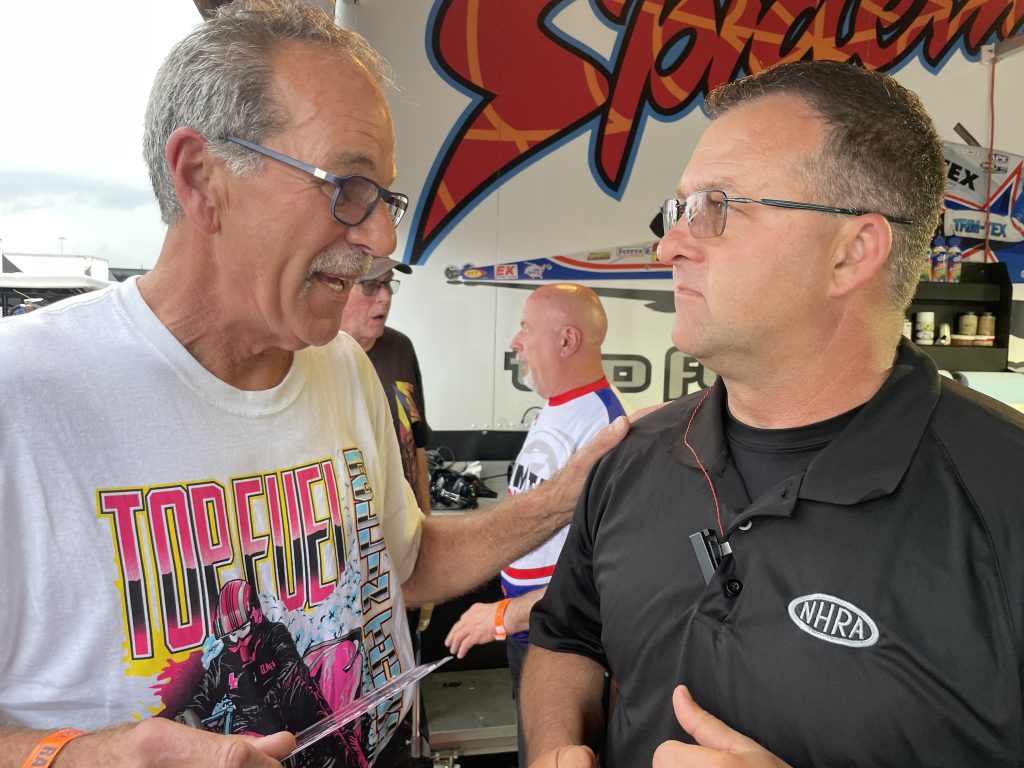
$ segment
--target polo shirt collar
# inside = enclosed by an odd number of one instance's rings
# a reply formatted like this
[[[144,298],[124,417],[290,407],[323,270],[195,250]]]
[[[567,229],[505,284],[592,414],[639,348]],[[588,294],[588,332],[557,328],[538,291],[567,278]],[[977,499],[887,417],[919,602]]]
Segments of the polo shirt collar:
[[[891,494],[901,482],[920,443],[939,398],[941,387],[936,367],[931,358],[906,339],[901,339],[893,368],[879,391],[868,401],[846,429],[827,446],[809,465],[800,489],[800,498],[849,505]]]
[[[939,397],[940,385],[936,367],[930,358],[905,339],[901,339],[892,370],[883,385],[863,407],[843,432],[815,457],[804,474],[788,481],[790,495],[796,490],[801,499],[849,505],[891,494],[900,483],[920,442]],[[694,450],[711,477],[721,476],[730,459],[723,421],[723,410],[726,393],[724,383],[719,379],[697,398],[697,404],[684,412],[684,424],[674,423],[663,435],[664,445],[677,461],[699,471],[700,465],[693,455]]]

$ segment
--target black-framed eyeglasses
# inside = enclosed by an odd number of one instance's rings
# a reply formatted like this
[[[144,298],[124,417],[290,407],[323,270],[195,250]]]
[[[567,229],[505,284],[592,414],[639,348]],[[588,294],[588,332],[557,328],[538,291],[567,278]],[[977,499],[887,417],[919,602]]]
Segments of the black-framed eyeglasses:
[[[378,201],[383,201],[393,225],[397,227],[409,205],[409,197],[405,194],[392,192],[366,177],[358,175],[339,176],[252,142],[230,135],[226,135],[219,138],[239,145],[309,174],[320,180],[333,184],[335,188],[331,201],[332,214],[337,221],[348,226],[357,226],[368,218]]]
[[[391,279],[387,280],[362,280],[356,281],[356,285],[358,285],[363,295],[367,297],[373,297],[377,295],[381,288],[385,288],[392,296],[397,293],[400,285],[400,281],[396,279]]]
[[[877,212],[807,203],[773,199],[755,199],[744,197],[729,197],[723,190],[703,190],[692,194],[681,200],[674,198],[667,199],[662,206],[662,223],[665,234],[678,223],[680,216],[684,214],[691,234],[694,238],[703,239],[721,236],[725,231],[729,203],[750,203],[773,207],[801,210],[806,210],[839,215],[858,216]],[[892,223],[907,225],[914,223],[909,219],[883,214],[879,214]]]

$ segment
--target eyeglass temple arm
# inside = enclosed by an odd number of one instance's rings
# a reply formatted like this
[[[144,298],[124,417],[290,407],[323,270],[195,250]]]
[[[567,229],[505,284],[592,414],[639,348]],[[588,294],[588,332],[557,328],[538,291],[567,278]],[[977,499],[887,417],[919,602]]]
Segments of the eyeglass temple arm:
[[[342,178],[317,167],[283,155],[271,149],[260,146],[246,140],[230,135],[223,135],[220,139],[233,142],[256,152],[267,156],[311,174],[318,178],[336,183]],[[380,198],[404,211],[408,209],[409,197],[403,193],[395,193],[377,184]]]
[[[281,154],[271,149],[257,145],[246,140],[230,135],[225,135],[221,137],[224,140],[236,143],[258,153],[272,158],[292,167],[297,168],[313,175],[321,179],[330,180],[333,175],[326,171],[317,167]]]
[[[731,198],[726,196],[726,202],[749,202],[758,203],[768,206],[802,210],[810,210],[843,215],[858,216],[876,212],[858,209],[846,208],[774,199]],[[909,225],[913,223],[912,220],[880,213],[883,217],[891,222]]]

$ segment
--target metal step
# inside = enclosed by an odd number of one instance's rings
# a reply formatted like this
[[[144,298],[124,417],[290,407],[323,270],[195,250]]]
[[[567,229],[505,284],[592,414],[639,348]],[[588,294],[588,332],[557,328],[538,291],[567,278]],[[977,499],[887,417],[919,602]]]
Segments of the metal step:
[[[428,726],[430,747],[435,756],[482,755],[517,751],[517,719],[511,679],[508,668],[493,669],[433,673],[423,681],[421,691]]]

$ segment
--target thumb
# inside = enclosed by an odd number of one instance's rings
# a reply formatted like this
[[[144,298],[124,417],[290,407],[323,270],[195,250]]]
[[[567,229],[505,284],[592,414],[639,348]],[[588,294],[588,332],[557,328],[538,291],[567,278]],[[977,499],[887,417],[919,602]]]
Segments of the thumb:
[[[612,423],[600,430],[590,442],[583,448],[590,447],[589,453],[596,454],[595,460],[619,443],[629,430],[630,421],[624,416],[619,416]]]
[[[251,745],[265,754],[277,760],[282,760],[294,751],[296,747],[296,740],[292,733],[286,731],[282,731],[270,735],[259,737],[250,737],[250,741]]]
[[[721,751],[735,753],[763,749],[758,743],[739,733],[700,707],[691,696],[686,686],[680,685],[674,691],[672,699],[674,712],[680,725],[702,746]]]
[[[569,748],[558,757],[557,768],[597,768],[598,762],[593,752],[589,747],[582,745],[579,745]]]
[[[593,752],[589,747],[582,745],[574,745],[566,747],[559,748],[543,756],[541,761],[532,765],[531,768],[538,768],[542,765],[546,768],[598,768],[598,762]]]

